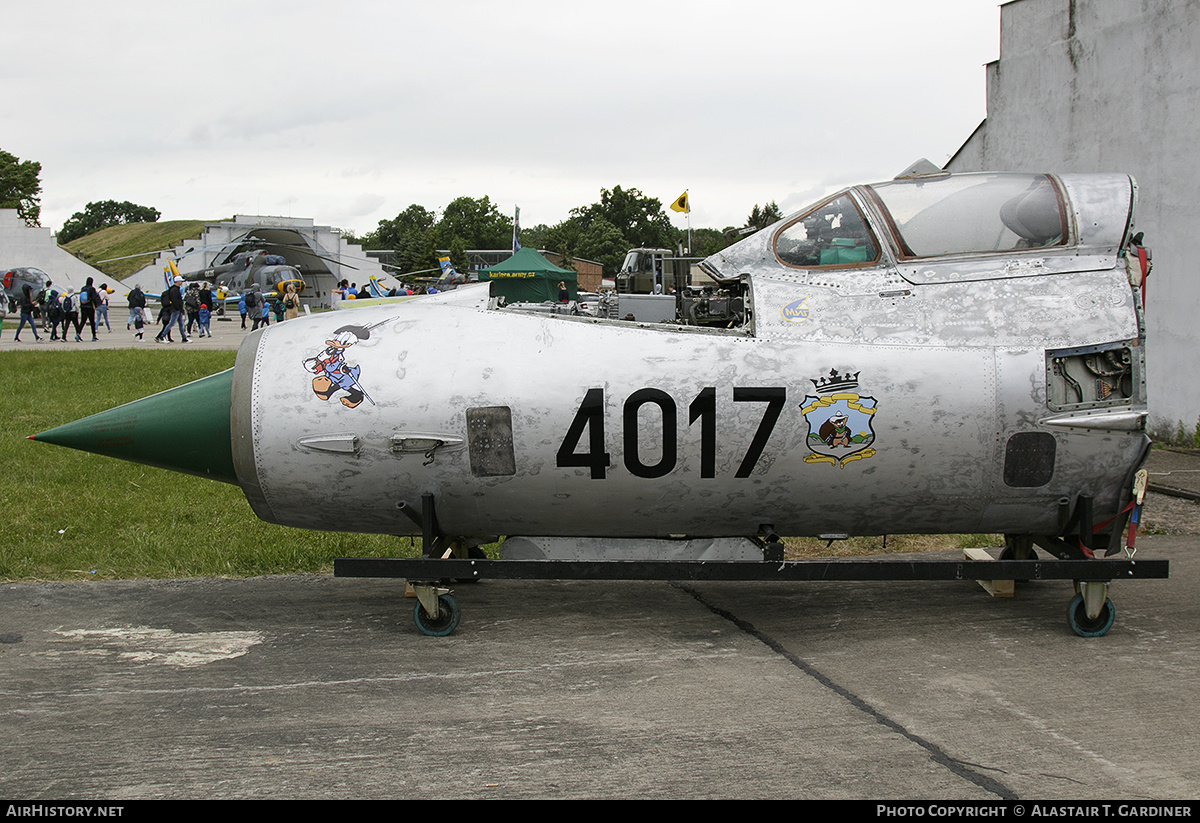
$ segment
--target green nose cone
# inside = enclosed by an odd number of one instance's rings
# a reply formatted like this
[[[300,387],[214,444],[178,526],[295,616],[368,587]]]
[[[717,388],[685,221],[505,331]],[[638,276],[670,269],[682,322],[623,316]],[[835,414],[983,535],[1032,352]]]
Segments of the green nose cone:
[[[232,456],[230,413],[233,368],[225,371],[35,435],[31,439],[230,483],[238,484]]]

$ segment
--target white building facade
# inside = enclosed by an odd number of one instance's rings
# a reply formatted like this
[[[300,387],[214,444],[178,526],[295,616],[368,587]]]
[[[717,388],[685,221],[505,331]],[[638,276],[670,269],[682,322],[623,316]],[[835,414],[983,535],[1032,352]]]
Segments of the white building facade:
[[[75,257],[57,244],[54,234],[49,228],[27,226],[24,220],[19,217],[16,209],[0,209],[0,272],[16,268],[30,267],[40,269],[46,273],[59,291],[65,291],[68,286],[76,291],[85,284],[88,277],[93,277],[95,286],[107,282],[111,286],[117,283],[114,279]]]
[[[945,167],[951,171],[1126,172],[1139,182],[1137,224],[1153,254],[1154,269],[1147,284],[1147,354],[1151,419],[1156,428],[1174,429],[1179,420],[1190,433],[1200,414],[1200,372],[1195,361],[1200,350],[1200,157],[1195,145],[1200,136],[1200,0],[1015,0],[1002,5],[1000,59],[987,65],[987,118]]]

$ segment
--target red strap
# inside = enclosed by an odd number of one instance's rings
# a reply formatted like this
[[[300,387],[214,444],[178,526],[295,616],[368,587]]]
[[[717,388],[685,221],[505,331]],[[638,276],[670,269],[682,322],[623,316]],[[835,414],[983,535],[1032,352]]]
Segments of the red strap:
[[[1136,500],[1133,500],[1116,515],[1104,521],[1093,526],[1093,534],[1098,533],[1114,521],[1120,516],[1134,509],[1136,505]],[[1086,558],[1094,558],[1094,554],[1084,543],[1081,536],[1079,540],[1079,548]]]
[[[1139,245],[1135,247],[1137,252],[1139,264],[1142,272],[1141,286],[1143,302],[1144,307],[1146,303],[1146,283],[1149,271],[1148,258],[1148,252],[1144,246]]]
[[[1098,524],[1094,525],[1093,530],[1093,534],[1094,534],[1100,531],[1110,524],[1120,516],[1132,510],[1136,505],[1136,500],[1132,501],[1116,515]]]
[[[1126,545],[1126,549],[1134,549],[1136,540],[1137,530],[1137,520],[1131,520],[1127,534]]]

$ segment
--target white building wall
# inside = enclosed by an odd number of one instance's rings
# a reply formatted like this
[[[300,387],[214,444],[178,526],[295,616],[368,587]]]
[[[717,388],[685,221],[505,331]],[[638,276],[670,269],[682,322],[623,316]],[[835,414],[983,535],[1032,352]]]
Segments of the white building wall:
[[[987,119],[946,166],[950,171],[999,170],[1066,172],[1110,171],[1131,173],[1139,183],[1137,223],[1154,255],[1154,269],[1147,286],[1148,377],[1152,418],[1160,424],[1182,420],[1190,432],[1200,414],[1200,373],[1196,361],[1200,340],[1200,152],[1195,148],[1200,135],[1200,0],[1016,0],[1002,5],[1000,59],[987,67]]]
[[[0,209],[0,272],[22,267],[35,267],[47,273],[56,288],[64,292],[67,286],[77,290],[92,276],[96,285],[106,282],[113,287],[116,281],[75,257],[57,245],[56,239],[49,228],[27,226],[15,209]],[[123,292],[119,291],[110,297],[110,302],[115,303],[124,300]]]

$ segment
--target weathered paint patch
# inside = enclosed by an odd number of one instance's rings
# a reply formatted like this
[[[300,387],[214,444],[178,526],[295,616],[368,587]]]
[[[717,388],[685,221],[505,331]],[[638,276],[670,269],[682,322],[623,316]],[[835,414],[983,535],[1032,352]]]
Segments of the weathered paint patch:
[[[55,633],[69,641],[78,641],[87,646],[70,650],[66,653],[111,656],[142,663],[156,663],[184,668],[198,667],[210,663],[242,656],[265,639],[263,633],[250,631],[179,633],[170,630],[144,627],[113,627],[115,628],[60,630]]]

